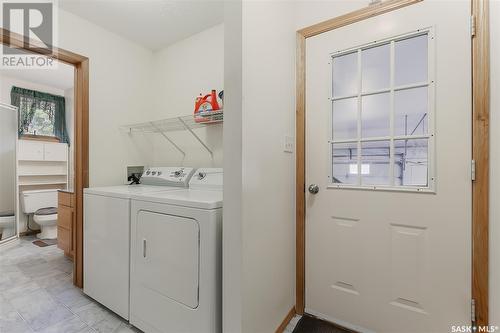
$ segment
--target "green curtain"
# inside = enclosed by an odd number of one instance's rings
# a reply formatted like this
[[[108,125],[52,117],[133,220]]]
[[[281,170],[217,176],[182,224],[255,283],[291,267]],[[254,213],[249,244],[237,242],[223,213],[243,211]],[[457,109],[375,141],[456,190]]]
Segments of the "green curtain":
[[[27,132],[37,109],[48,111],[49,114],[53,114],[54,128],[54,136],[58,138],[61,142],[69,144],[69,140],[66,127],[65,104],[65,98],[62,96],[58,96],[42,92],[17,87],[13,86],[11,92],[11,104],[19,108],[19,127],[18,131],[20,136]]]

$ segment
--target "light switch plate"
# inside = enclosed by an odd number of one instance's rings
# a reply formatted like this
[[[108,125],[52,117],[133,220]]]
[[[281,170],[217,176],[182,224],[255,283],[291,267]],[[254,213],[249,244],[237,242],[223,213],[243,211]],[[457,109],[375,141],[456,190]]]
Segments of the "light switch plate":
[[[284,146],[283,148],[284,152],[289,153],[293,153],[294,147],[294,138],[290,136],[285,136],[284,139]]]

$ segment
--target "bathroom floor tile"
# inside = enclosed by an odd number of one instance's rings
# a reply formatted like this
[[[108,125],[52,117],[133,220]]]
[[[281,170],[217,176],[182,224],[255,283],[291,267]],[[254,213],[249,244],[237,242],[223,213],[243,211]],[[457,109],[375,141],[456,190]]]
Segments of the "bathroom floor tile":
[[[73,286],[72,279],[73,262],[65,257],[63,251],[54,246],[39,247],[30,243],[37,238],[31,236],[21,238],[20,244],[0,250],[0,332],[17,333],[96,333],[100,332],[123,333],[137,333],[141,331],[131,326],[123,319],[85,295],[82,290]]]
[[[70,275],[66,273],[58,271],[54,271],[52,274],[44,276],[38,277],[33,278],[33,281],[37,283],[41,288],[48,288],[56,286],[60,284],[63,284],[72,283],[72,280]]]
[[[20,260],[17,265],[20,270],[23,271],[30,270],[35,266],[42,264],[47,264],[47,261],[40,257],[35,257],[31,258],[29,257],[24,260]]]
[[[63,271],[58,268],[57,262],[51,261],[53,262],[48,262],[44,260],[45,261],[41,263],[37,263],[29,267],[22,268],[20,267],[21,271],[27,276],[31,278],[47,276],[50,276],[55,271]]]
[[[118,329],[120,326],[122,322],[118,317],[114,316],[108,316],[107,318],[99,322],[92,326],[94,330],[95,330],[100,333],[114,333],[116,329]]]
[[[4,315],[12,311],[14,311],[14,309],[10,303],[10,302],[0,295],[0,316]]]
[[[57,295],[62,293],[70,289],[76,289],[73,284],[71,280],[64,280],[59,283],[55,283],[46,287],[47,292],[52,295]]]
[[[69,319],[60,322],[45,328],[37,332],[44,333],[78,333],[84,330],[89,328],[81,319],[76,316],[74,316]]]
[[[32,281],[28,281],[28,282],[21,284],[15,284],[10,288],[3,291],[2,292],[2,297],[7,300],[11,300],[15,298],[19,297],[40,289],[39,285]]]
[[[111,314],[101,306],[95,303],[91,303],[86,305],[79,308],[73,309],[74,313],[84,321],[87,325],[92,326],[105,319]]]
[[[11,311],[4,314],[0,314],[0,332],[8,332],[25,333],[29,333],[33,332],[27,323],[23,319],[16,311]]]
[[[82,330],[77,333],[97,333],[94,329],[90,327],[87,327]]]
[[[124,323],[123,323],[112,333],[141,333],[142,331],[128,324]]]
[[[65,305],[71,310],[84,306],[93,302],[91,299],[84,295],[81,290],[75,288],[71,288],[63,291],[53,296],[57,301]]]
[[[11,303],[13,306],[26,321],[33,330],[37,331],[58,323],[73,316],[73,315],[67,308],[53,300],[49,293],[44,290],[39,290],[30,294],[13,299]]]
[[[2,292],[6,291],[26,283],[30,282],[30,278],[23,274],[23,273],[19,271],[3,272],[2,270],[2,274],[5,278],[0,284],[0,292]]]

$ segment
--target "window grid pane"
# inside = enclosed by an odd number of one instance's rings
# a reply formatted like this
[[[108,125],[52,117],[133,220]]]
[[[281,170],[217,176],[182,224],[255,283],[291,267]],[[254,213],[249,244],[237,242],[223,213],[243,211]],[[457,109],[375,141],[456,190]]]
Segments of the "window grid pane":
[[[388,89],[390,85],[390,44],[386,44],[362,50],[362,92],[371,92],[379,90]]]
[[[332,65],[333,84],[332,87],[332,96],[337,97],[342,97],[354,95],[357,93],[357,78],[358,74],[357,61],[357,52],[353,52],[345,55],[338,56],[333,58]]]
[[[336,81],[335,70],[332,70],[332,150],[332,184],[354,185],[370,188],[384,187],[429,188],[429,162],[428,158],[429,146],[433,136],[430,128],[429,89],[431,84],[428,82],[427,63],[429,32],[427,32],[360,48],[345,55],[333,57],[332,67],[341,63],[336,58],[349,56],[349,70],[351,74],[348,88],[343,95],[335,92],[342,91],[342,80]],[[407,73],[402,71],[413,62],[418,69],[408,69]],[[353,76],[357,77],[357,83],[353,84]],[[357,92],[352,88],[357,85]],[[357,103],[357,114],[354,118]],[[410,59],[404,58],[405,53]]]
[[[340,184],[344,184],[357,185],[359,181],[358,178],[358,150],[357,143],[341,143],[337,144],[332,144],[332,183]]]
[[[358,135],[358,100],[355,96],[354,98],[350,98],[332,101],[332,105],[333,110],[332,113],[332,135],[334,140],[344,140],[349,139],[353,140],[357,139]]]
[[[391,185],[390,172],[390,155],[391,157],[390,141],[370,141],[368,142],[362,142],[361,155],[361,167],[362,171],[361,173],[362,185]],[[365,172],[363,175],[363,166],[365,166]]]

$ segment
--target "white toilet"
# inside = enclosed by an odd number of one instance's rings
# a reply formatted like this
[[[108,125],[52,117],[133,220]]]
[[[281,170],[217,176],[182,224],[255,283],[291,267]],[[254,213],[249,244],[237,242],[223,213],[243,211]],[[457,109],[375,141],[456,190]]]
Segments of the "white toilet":
[[[50,190],[41,190],[23,191],[21,196],[23,211],[26,214],[33,214],[33,221],[39,225],[42,231],[36,236],[41,239],[53,239],[57,238],[57,214],[58,194],[57,190],[52,189]]]
[[[13,236],[16,234],[16,220],[14,212],[0,212],[0,232],[1,236],[0,240],[4,240]]]

